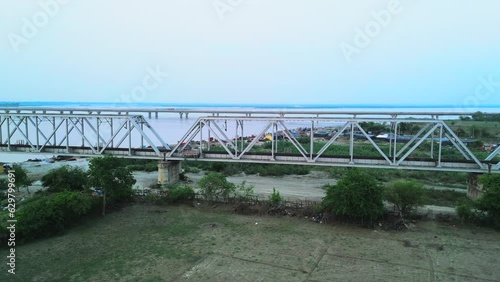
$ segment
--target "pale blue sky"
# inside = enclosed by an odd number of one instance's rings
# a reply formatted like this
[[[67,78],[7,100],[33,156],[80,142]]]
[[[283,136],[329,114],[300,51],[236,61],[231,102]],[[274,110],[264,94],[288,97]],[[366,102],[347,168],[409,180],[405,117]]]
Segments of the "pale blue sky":
[[[397,14],[392,14],[390,22],[372,37],[369,46],[360,46],[355,44],[356,28],[365,29],[374,18],[372,13],[387,10],[392,0],[352,1],[328,0],[241,0],[239,6],[237,0],[145,0],[141,1],[53,0],[25,1],[0,0],[0,101],[81,101],[110,102],[117,101],[179,103],[212,103],[371,104],[445,104],[458,105],[479,103],[500,105],[500,2],[496,0],[464,1],[449,0],[431,1],[400,0]],[[65,2],[56,9],[44,25],[43,10],[40,4],[54,1]],[[33,38],[23,35],[24,17],[32,24],[34,15],[40,27]],[[148,67],[169,73],[158,83],[148,78]],[[220,17],[213,3],[237,3]],[[347,59],[340,47],[343,42],[358,49]],[[147,79],[149,88],[144,95],[138,90]],[[492,80],[489,87],[482,86],[479,77]]]

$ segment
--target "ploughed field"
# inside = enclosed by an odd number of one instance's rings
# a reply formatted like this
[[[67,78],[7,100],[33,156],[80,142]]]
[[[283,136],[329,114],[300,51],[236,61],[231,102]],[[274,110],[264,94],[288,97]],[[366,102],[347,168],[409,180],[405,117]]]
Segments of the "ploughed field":
[[[210,208],[202,204],[194,207],[182,206],[154,206],[135,204],[101,218],[93,219],[61,236],[36,241],[16,247],[16,275],[7,274],[5,263],[0,274],[0,281],[348,281],[500,281],[500,233],[489,229],[460,226],[432,221],[416,222],[412,231],[397,231],[328,224],[319,224],[305,218],[246,215],[232,214],[229,207]],[[7,252],[5,248],[0,250],[1,257],[5,259]]]

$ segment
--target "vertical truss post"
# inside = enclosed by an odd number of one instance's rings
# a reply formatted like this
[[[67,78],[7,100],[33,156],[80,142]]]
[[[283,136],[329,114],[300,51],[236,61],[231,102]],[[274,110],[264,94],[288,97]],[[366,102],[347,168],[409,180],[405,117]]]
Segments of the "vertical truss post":
[[[244,120],[242,120],[240,121],[241,125],[241,147],[240,152],[242,152],[244,148]]]
[[[67,117],[65,118],[66,134],[65,138],[66,140],[66,152],[69,153],[69,125],[68,121],[69,117]]]
[[[207,148],[208,146],[207,150],[210,151],[211,145],[211,133],[209,129],[207,133],[208,137],[208,141]],[[208,120],[207,123],[207,124],[209,128],[211,124],[211,120]],[[201,122],[200,125],[201,127]]]
[[[142,134],[141,135],[141,149],[144,148],[144,138]],[[140,122],[140,127],[142,132],[144,127],[142,122]]]
[[[275,134],[276,138],[275,143],[275,152],[277,155],[278,151],[278,144],[279,136],[277,134],[279,131],[279,125],[276,121],[275,125],[276,129],[275,130]]]
[[[28,117],[26,117],[28,116],[24,117],[25,125],[26,138],[26,142],[31,144],[30,140],[29,139],[29,134],[28,121]]]
[[[397,145],[398,129],[398,122],[395,122],[394,125],[394,139],[393,156],[393,163],[396,163],[397,149]]]
[[[56,138],[56,120],[54,116],[52,119],[53,129],[54,133],[53,131],[53,145],[55,146],[57,145]]]
[[[437,167],[441,167],[442,150],[442,146],[443,132],[443,127],[441,123],[439,134],[439,139],[438,156],[438,160]]]
[[[81,139],[82,143],[82,147],[84,147],[85,141],[84,134],[85,136],[85,128],[83,120],[81,122],[81,126],[82,140]]]
[[[130,119],[130,115],[128,118],[128,146],[129,156],[132,155],[132,140],[131,142],[132,128]]]
[[[272,124],[271,141],[271,152],[272,150],[271,160],[275,160],[274,154],[275,146],[274,140],[275,138],[275,123],[273,120]]]
[[[392,132],[394,124],[391,120],[390,126],[389,139],[389,157],[392,157],[392,151],[393,153],[392,146],[392,142],[393,144],[392,140],[393,140],[392,136]]]
[[[199,151],[200,157],[203,156],[203,129],[201,125],[201,121],[199,122],[200,134],[200,142]]]
[[[114,119],[112,118],[110,118],[110,133],[111,135],[109,136],[114,136]],[[112,138],[111,141],[111,148],[114,148],[114,138]]]
[[[354,164],[354,130],[354,124],[351,120],[350,125],[350,145],[349,149],[350,155],[350,164]]]
[[[96,117],[96,129],[97,139],[96,150],[99,151],[100,151],[100,126],[99,117]]]
[[[11,118],[9,115],[7,118],[7,137],[8,149],[10,152],[11,148],[11,144],[10,131],[10,124]]]
[[[38,116],[35,116],[35,120],[36,128],[35,126],[36,132],[36,144],[37,144],[36,146],[38,152],[40,148],[39,135],[39,127]]]
[[[238,154],[238,132],[239,124],[238,120],[235,120],[235,134],[236,132],[235,139],[235,144],[234,142],[235,146],[234,145],[235,154],[234,154],[237,158]]]
[[[433,160],[434,156],[434,135],[435,133],[433,129],[431,137],[431,143],[430,156]]]
[[[313,160],[314,142],[314,120],[312,120],[311,123],[310,140],[310,158],[311,162]]]

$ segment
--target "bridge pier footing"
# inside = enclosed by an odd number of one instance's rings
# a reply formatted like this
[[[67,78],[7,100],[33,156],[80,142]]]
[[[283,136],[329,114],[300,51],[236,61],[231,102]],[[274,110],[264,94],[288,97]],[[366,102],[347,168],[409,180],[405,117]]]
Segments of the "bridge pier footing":
[[[179,175],[181,171],[180,161],[160,161],[158,165],[158,184],[162,185],[165,184],[172,184],[176,183],[180,180]]]
[[[482,194],[482,185],[479,184],[478,179],[481,174],[479,173],[468,173],[467,183],[468,185],[467,191],[467,195],[470,199],[475,200],[479,198]]]

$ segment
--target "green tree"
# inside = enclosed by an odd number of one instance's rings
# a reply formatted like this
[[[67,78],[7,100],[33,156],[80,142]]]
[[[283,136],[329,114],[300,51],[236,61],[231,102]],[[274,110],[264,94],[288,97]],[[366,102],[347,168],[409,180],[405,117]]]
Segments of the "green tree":
[[[383,189],[373,177],[362,173],[356,169],[349,169],[346,175],[335,185],[327,186],[327,191],[326,195],[323,199],[323,206],[327,211],[331,211],[336,214],[342,216],[346,216],[352,219],[368,219],[370,221],[379,217],[384,214],[383,197]]]
[[[105,193],[106,202],[111,203],[115,203],[124,200],[132,199],[133,193],[132,187],[136,182],[130,170],[125,167],[125,164],[122,159],[119,159],[110,155],[107,155],[101,158],[94,158],[90,160],[88,175],[88,185],[97,189],[103,189]]]
[[[28,186],[31,185],[32,181],[33,180],[30,180],[28,176],[27,171],[20,166],[17,165],[13,167],[14,171],[15,182],[15,186],[19,192],[19,188],[24,187],[26,187],[28,194],[29,192]]]
[[[500,174],[486,174],[481,176],[479,180],[483,187],[483,194],[476,203],[476,207],[480,210],[486,212],[487,216],[487,221],[495,227],[500,228]]]
[[[43,186],[48,188],[47,190],[50,192],[59,192],[67,190],[72,191],[83,191],[87,185],[87,173],[78,167],[71,167],[66,165],[52,170],[42,177],[41,181]]]
[[[229,182],[223,174],[219,173],[211,172],[199,180],[198,185],[199,185],[201,194],[208,200],[212,201],[222,199],[226,199],[229,195],[235,191],[236,187],[234,184]]]
[[[399,180],[391,183],[386,187],[385,194],[387,201],[391,202],[396,206],[403,216],[407,216],[414,212],[414,211],[418,206],[422,206],[424,202],[425,189],[423,185],[413,180]]]

